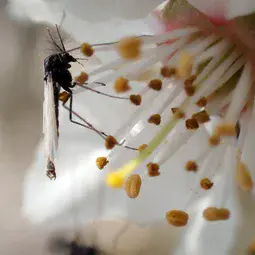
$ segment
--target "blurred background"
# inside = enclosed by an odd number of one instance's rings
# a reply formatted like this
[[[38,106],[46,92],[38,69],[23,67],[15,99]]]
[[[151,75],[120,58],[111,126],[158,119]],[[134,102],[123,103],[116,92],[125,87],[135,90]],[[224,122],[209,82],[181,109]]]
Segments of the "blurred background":
[[[33,160],[35,149],[38,142],[42,135],[42,104],[43,100],[42,65],[42,58],[39,54],[38,45],[44,29],[40,26],[32,25],[28,23],[24,24],[10,19],[5,9],[5,1],[1,1],[0,16],[0,30],[2,35],[0,42],[1,59],[0,70],[0,137],[0,168],[1,174],[0,183],[0,195],[1,199],[0,218],[0,254],[12,255],[19,254],[46,254],[46,243],[52,228],[39,229],[30,225],[28,221],[22,216],[20,210],[22,202],[23,184],[23,180],[27,169]]]

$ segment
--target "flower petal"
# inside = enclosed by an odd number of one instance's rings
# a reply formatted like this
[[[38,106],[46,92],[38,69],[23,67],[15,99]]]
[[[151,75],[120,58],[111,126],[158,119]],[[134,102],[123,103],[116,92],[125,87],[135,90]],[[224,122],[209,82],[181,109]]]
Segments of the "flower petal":
[[[250,14],[254,12],[255,12],[255,1],[253,0],[244,0],[240,1],[236,0],[230,0],[228,1],[227,12],[227,17],[230,19],[240,16],[242,16]]]
[[[191,4],[200,11],[209,16],[215,18],[222,18],[224,17],[228,19],[232,19],[236,17],[241,16],[247,15],[253,13],[255,10],[255,2],[252,0],[246,0],[242,1],[236,0],[215,0],[211,1],[195,0],[188,0],[190,4]]]

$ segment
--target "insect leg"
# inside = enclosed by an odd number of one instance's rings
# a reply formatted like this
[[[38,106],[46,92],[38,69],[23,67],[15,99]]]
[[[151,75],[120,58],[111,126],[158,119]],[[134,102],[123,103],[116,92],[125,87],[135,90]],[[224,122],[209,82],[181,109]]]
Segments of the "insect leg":
[[[66,103],[67,101],[63,103],[64,108],[68,110],[69,112],[69,120],[73,123],[86,128],[90,129],[94,131],[104,139],[107,135],[107,134],[103,132],[98,130],[91,124],[80,116],[75,112],[73,110],[73,94],[71,89],[70,88],[71,86],[67,87],[63,87],[69,94],[69,107],[66,106]],[[73,119],[73,115],[74,115],[85,123],[87,125],[85,125],[74,120]]]

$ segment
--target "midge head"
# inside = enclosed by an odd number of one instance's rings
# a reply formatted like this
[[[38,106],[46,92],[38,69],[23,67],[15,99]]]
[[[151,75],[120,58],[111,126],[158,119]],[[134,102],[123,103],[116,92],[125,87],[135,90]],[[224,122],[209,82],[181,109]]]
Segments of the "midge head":
[[[49,56],[45,59],[44,64],[46,71],[49,70],[49,71],[54,68],[65,68],[69,69],[71,67],[69,63],[72,62],[77,62],[79,61],[66,51],[62,37],[59,30],[58,26],[57,25],[55,26],[56,28],[57,33],[58,41],[57,38],[54,38],[49,28],[47,30],[53,47],[54,53]]]

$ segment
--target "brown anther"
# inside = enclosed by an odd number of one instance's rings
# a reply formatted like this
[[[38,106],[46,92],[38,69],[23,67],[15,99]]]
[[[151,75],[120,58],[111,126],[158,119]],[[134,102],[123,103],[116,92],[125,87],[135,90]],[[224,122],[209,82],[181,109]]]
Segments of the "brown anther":
[[[192,171],[196,172],[198,168],[198,166],[196,162],[191,160],[189,162],[188,160],[185,166],[186,170],[188,171]]]
[[[201,108],[206,106],[207,105],[207,101],[206,97],[201,97],[203,98],[200,98],[198,102],[195,104],[199,107],[201,107]]]
[[[147,148],[149,146],[147,144],[143,144],[138,147],[138,151],[140,152]]]
[[[88,79],[88,74],[84,72],[81,72],[80,75],[74,78],[75,82],[79,83],[80,84],[84,84]]]
[[[160,175],[159,169],[159,165],[155,163],[148,163],[147,166],[148,171],[148,175],[151,177],[155,177]]]
[[[104,168],[108,163],[109,162],[106,157],[98,157],[96,160],[96,164],[97,166],[100,170]]]
[[[122,39],[121,39],[117,45],[117,50],[120,56],[125,59],[132,60],[137,59],[141,54],[141,50],[142,42],[141,38],[135,37],[127,37]]]
[[[192,85],[194,84],[192,83],[196,80],[197,76],[196,75],[192,75],[184,81],[184,85],[188,87]]]
[[[185,117],[185,113],[179,108],[177,107],[175,108],[171,108],[171,110],[173,114],[176,119],[181,119]]]
[[[113,149],[116,144],[118,144],[117,140],[112,136],[107,136],[105,140],[105,145],[106,149],[111,150],[109,149]]]
[[[137,198],[140,192],[140,190],[142,182],[140,175],[136,174],[132,175],[127,179],[127,180],[125,184],[125,188],[127,196],[131,198]]]
[[[247,166],[247,165],[240,161],[239,162],[237,166],[237,171],[236,176],[237,182],[240,188],[244,191],[248,191],[252,189],[253,187],[253,183],[252,178],[250,174],[250,172]]]
[[[189,216],[186,212],[179,210],[172,210],[166,213],[166,219],[169,224],[177,227],[181,227],[186,226],[188,222]]]
[[[129,98],[132,103],[138,106],[139,105],[141,104],[142,98],[140,95],[130,95],[130,97]]]
[[[224,208],[209,207],[203,211],[203,217],[208,221],[214,221],[225,220],[229,219],[230,215],[230,211],[228,209]]]
[[[70,97],[70,94],[65,91],[59,94],[59,100],[63,102],[64,103],[66,103]]]
[[[151,89],[158,91],[160,91],[162,87],[162,81],[159,79],[154,79],[150,81],[148,85]]]
[[[198,129],[199,128],[199,124],[198,123],[195,119],[191,118],[192,119],[187,119],[185,123],[186,123],[186,128],[190,130]]]
[[[236,136],[236,126],[234,124],[230,123],[230,124],[228,123],[225,123],[217,125],[214,131],[214,134],[217,136]]]
[[[91,45],[87,43],[83,43],[81,46],[81,51],[85,56],[90,57],[93,55],[94,51]]]
[[[208,114],[205,110],[198,112],[192,115],[192,119],[194,119],[200,124],[206,123],[206,122],[210,121],[210,118]]]
[[[211,135],[213,136],[210,136],[209,140],[209,144],[213,147],[214,147],[220,144],[220,140],[221,141],[219,136],[215,135]]]
[[[185,86],[184,89],[188,97],[189,96],[193,96],[195,94],[196,88],[196,87],[192,85],[190,86]]]
[[[200,180],[200,184],[201,188],[205,189],[206,190],[212,189],[210,188],[213,186],[213,182],[211,182],[208,178],[204,178]]]
[[[114,89],[116,93],[124,93],[130,90],[129,82],[126,78],[122,77],[120,77],[116,79],[114,85]]]
[[[154,114],[150,116],[148,120],[149,123],[152,123],[156,125],[160,125],[161,121],[161,117],[160,114]]]
[[[165,66],[163,68],[162,66],[160,73],[161,71],[161,75],[165,78],[169,78],[175,75],[176,75],[177,71],[176,68],[173,68]]]
[[[186,52],[182,52],[179,61],[178,76],[183,79],[187,78],[187,77],[191,76],[191,75],[194,59],[195,58]]]

